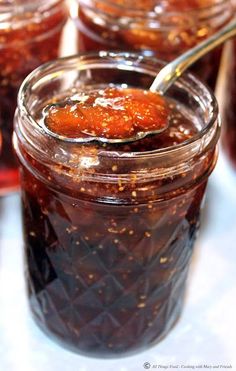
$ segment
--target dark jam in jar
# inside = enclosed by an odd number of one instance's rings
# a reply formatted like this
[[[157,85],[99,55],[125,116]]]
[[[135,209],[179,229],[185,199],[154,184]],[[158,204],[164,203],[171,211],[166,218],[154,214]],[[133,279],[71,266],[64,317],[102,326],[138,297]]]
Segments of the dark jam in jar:
[[[13,118],[16,107],[17,95],[20,85],[26,76],[34,69],[41,64],[57,57],[59,52],[59,43],[63,27],[67,18],[67,9],[64,1],[50,1],[38,0],[31,4],[27,1],[22,1],[18,4],[0,5],[0,11],[1,15],[0,24],[0,130],[2,134],[2,146],[0,154],[0,195],[5,194],[10,191],[16,190],[19,186],[18,166],[12,145]]]
[[[227,0],[220,1],[214,0],[171,0],[163,1],[149,0],[145,1],[141,0],[132,0],[128,1],[124,0],[78,0],[79,6],[79,13],[78,17],[75,21],[78,29],[78,45],[81,52],[89,51],[108,50],[127,50],[140,51],[146,55],[152,55],[166,61],[170,61],[211,35],[230,20],[233,14],[231,1]],[[222,48],[219,47],[202,58],[191,67],[192,71],[204,80],[213,90],[215,86],[221,55]]]
[[[214,99],[205,87],[190,77],[185,87],[176,87],[170,96],[163,97],[147,91],[153,76],[149,72],[153,66],[154,75],[159,65],[153,58],[148,60],[151,65],[141,61],[140,56],[109,53],[105,56],[104,51],[101,56],[72,57],[38,69],[33,76],[25,82],[20,94],[23,106],[19,106],[16,117],[14,143],[21,165],[22,200],[25,250],[26,273],[30,305],[35,320],[44,331],[64,345],[75,351],[94,356],[111,357],[144,349],[162,339],[174,325],[181,313],[189,265],[198,228],[200,208],[208,177],[215,164],[216,156],[215,147],[219,132]],[[149,129],[163,126],[168,118],[169,127],[161,134],[151,135],[141,140],[124,144],[111,144],[94,141],[86,144],[74,142],[76,138],[93,134],[103,137],[126,137],[130,132]],[[36,107],[31,98],[32,91],[40,97],[42,92],[47,95]],[[31,120],[24,116],[24,107],[32,113]],[[55,88],[51,73],[57,78],[57,95]],[[56,137],[45,132],[44,125],[54,133]],[[70,89],[63,92],[63,87],[68,87],[68,80],[72,84]],[[127,78],[132,80],[133,84],[126,85]],[[77,70],[78,74],[66,75]],[[101,84],[101,76],[107,80]]]

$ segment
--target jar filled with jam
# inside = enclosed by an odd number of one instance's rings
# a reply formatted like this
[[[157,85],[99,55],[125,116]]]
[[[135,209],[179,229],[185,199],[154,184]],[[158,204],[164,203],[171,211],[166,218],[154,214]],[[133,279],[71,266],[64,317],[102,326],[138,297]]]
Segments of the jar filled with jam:
[[[58,58],[60,39],[63,27],[68,17],[66,4],[64,0],[39,0],[35,1],[23,0],[18,1],[4,1],[0,3],[0,129],[2,136],[2,147],[0,155],[0,195],[17,189],[19,185],[18,172],[18,167],[12,146],[13,117],[16,106],[17,93],[21,83],[30,72],[41,64],[52,59]]]
[[[175,324],[182,310],[187,275],[199,224],[199,215],[208,177],[216,163],[216,145],[219,135],[219,127],[217,103],[209,90],[194,77],[186,76],[173,85],[164,97],[147,90],[162,64],[152,57],[145,57],[133,53],[103,52],[60,59],[37,69],[25,81],[20,89],[18,109],[15,116],[14,146],[20,162],[25,252],[26,275],[30,307],[37,323],[45,332],[65,346],[77,352],[100,357],[113,357],[145,349],[162,339]],[[159,134],[148,135],[140,140],[128,141],[135,134],[162,129]],[[110,139],[117,140],[127,139],[126,143],[106,143]],[[101,138],[94,141],[94,136]]]
[[[232,7],[231,0],[163,0],[159,1],[155,0],[132,0],[128,1],[124,0],[77,0],[79,4],[79,17],[73,15],[78,29],[79,43],[79,50],[82,52],[86,51],[105,50],[132,50],[140,51],[145,55],[152,55],[166,61],[170,61],[211,35],[229,21],[232,16]],[[213,90],[215,86],[221,54],[221,46],[205,55],[202,59],[195,63],[191,70],[195,71]]]

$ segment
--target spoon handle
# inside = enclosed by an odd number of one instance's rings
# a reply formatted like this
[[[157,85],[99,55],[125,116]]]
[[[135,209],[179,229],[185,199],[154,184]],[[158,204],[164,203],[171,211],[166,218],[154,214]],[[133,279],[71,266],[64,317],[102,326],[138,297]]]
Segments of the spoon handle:
[[[236,19],[228,24],[219,31],[214,34],[193,48],[181,55],[171,62],[166,65],[157,75],[152,84],[150,88],[151,92],[157,92],[163,95],[167,90],[184,71],[197,60],[208,52],[228,39],[236,35]]]

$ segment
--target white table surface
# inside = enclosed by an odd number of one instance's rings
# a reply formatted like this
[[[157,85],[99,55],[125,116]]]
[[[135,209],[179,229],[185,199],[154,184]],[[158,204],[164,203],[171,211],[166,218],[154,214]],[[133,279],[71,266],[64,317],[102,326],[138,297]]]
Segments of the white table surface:
[[[190,274],[185,308],[182,317],[167,338],[154,347],[135,356],[111,360],[105,360],[83,357],[65,350],[44,335],[34,323],[30,316],[27,305],[27,299],[25,294],[22,255],[23,245],[22,241],[19,194],[0,199],[0,216],[1,220],[0,229],[0,371],[7,371],[108,371],[135,371],[144,370],[144,362],[150,362],[150,369],[165,369],[158,366],[165,366],[172,370],[171,366],[176,366],[180,369],[191,370],[199,366],[216,366],[221,365],[232,366],[231,370],[236,370],[236,247],[236,174],[231,171],[222,155],[209,183],[207,198],[202,220],[202,226],[199,238],[196,244],[195,254]],[[184,368],[180,366],[193,366]]]

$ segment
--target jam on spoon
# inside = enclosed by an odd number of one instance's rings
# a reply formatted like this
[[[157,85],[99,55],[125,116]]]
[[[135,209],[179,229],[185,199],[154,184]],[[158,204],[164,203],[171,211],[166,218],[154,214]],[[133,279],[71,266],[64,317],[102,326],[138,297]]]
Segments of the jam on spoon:
[[[121,139],[130,140],[140,135],[145,136],[151,132],[156,133],[161,132],[167,128],[169,124],[169,112],[165,98],[156,93],[145,90],[130,88],[125,89],[113,88],[105,88],[107,89],[94,91],[88,95],[81,95],[78,100],[69,99],[58,104],[52,104],[46,107],[44,125],[49,132],[69,139],[90,137],[90,139]]]

